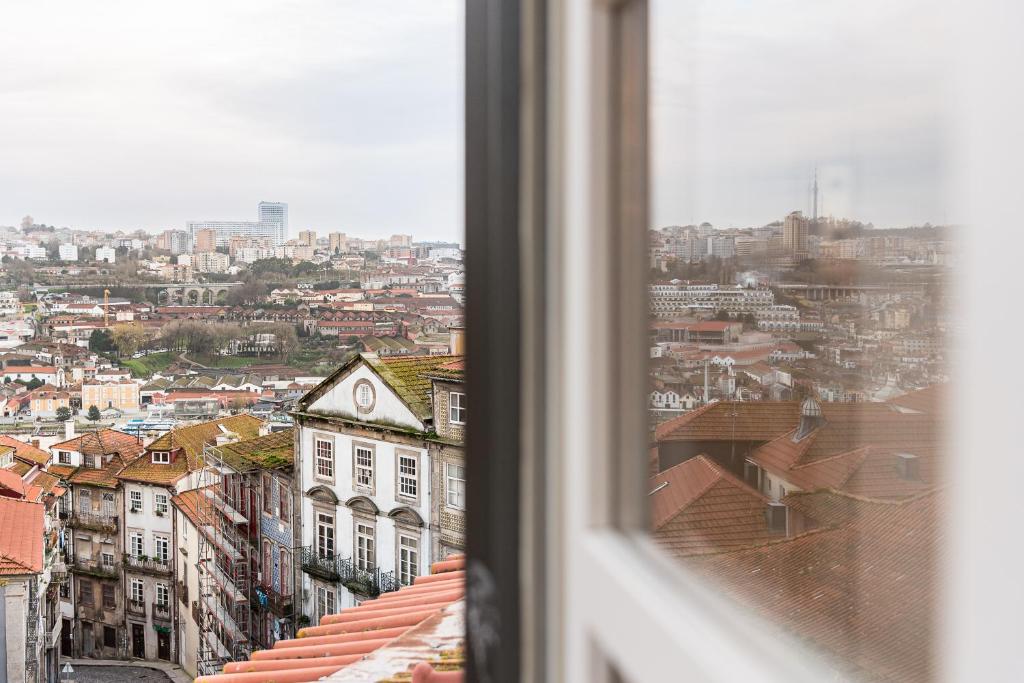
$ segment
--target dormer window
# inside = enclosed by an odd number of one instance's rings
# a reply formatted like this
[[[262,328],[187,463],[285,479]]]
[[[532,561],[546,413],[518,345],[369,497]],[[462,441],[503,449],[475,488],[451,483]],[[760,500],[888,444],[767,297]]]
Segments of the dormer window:
[[[7,468],[13,465],[13,451],[11,451],[0,455],[0,468]]]
[[[170,464],[170,453],[166,451],[152,451],[152,463],[157,464]]]

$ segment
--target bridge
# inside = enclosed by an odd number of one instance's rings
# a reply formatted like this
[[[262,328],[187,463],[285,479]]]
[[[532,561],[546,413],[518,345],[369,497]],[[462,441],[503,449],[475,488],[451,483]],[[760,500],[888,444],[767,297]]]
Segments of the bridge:
[[[902,283],[863,285],[790,284],[782,283],[771,285],[773,289],[780,290],[788,294],[800,296],[812,301],[824,301],[847,298],[865,293],[874,293],[891,291],[910,292],[924,292],[924,285],[915,283]]]

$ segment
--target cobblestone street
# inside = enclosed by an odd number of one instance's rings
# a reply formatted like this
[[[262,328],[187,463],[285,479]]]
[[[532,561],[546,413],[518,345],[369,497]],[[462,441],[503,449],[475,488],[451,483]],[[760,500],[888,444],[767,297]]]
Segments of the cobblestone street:
[[[61,683],[68,680],[78,683],[130,683],[134,682],[153,683],[169,683],[172,679],[162,671],[145,667],[89,665],[73,665],[75,673],[68,675],[63,673],[60,678]]]

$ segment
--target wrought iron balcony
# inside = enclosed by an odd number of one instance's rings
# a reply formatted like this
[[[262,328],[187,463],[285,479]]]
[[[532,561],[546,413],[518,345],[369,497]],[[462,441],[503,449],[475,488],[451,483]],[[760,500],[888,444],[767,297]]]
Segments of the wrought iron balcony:
[[[378,567],[371,570],[362,569],[355,565],[352,560],[345,559],[339,561],[338,565],[341,583],[352,592],[370,597],[375,597],[383,593],[398,590],[395,579],[394,572],[382,572]]]
[[[84,573],[103,578],[118,579],[120,574],[120,565],[115,563],[110,564],[106,564],[96,560],[78,557],[75,557],[73,568],[76,573]]]
[[[144,601],[130,600],[126,604],[126,609],[129,614],[145,617],[146,615],[146,604]]]
[[[338,563],[340,559],[337,555],[320,553],[316,547],[312,546],[307,546],[302,548],[301,559],[302,570],[308,573],[319,577],[329,581],[336,582],[340,580],[340,575],[338,569]]]
[[[170,574],[172,571],[172,566],[169,560],[162,560],[158,558],[151,558],[126,554],[125,557],[125,565],[128,570],[159,574]]]
[[[170,604],[152,603],[152,612],[153,618],[170,622],[171,616]]]
[[[72,528],[79,528],[112,533],[116,533],[118,529],[118,517],[115,515],[109,515],[93,513],[85,513],[78,511],[73,512],[68,524]]]

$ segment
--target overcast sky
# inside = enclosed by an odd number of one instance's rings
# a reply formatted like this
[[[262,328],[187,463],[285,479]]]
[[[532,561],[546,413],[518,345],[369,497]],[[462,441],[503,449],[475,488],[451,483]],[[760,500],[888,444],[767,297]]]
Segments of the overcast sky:
[[[384,2],[341,0],[199,0],[151,1],[4,0],[0,5],[3,41],[0,59],[0,224],[17,225],[25,213],[44,223],[82,228],[146,229],[181,228],[192,219],[254,219],[259,200],[289,202],[291,234],[300,229],[339,230],[366,236],[412,233],[418,238],[462,240],[462,4],[460,0],[388,0]]]
[[[949,140],[943,114],[948,107],[943,86],[950,78],[941,57],[951,49],[943,37],[942,13],[926,0],[655,0],[652,4],[654,199],[653,219],[656,226],[708,221],[719,227],[757,225],[780,219],[791,210],[811,211],[811,182],[817,165],[820,190],[819,212],[895,227],[947,220],[943,178]]]
[[[411,232],[418,238],[462,240],[462,1],[236,0],[118,1],[4,0],[0,5],[3,39],[0,61],[0,224],[17,224],[25,213],[55,226],[120,229],[183,227],[188,219],[253,219],[259,200],[289,202],[292,234],[303,228],[371,236]],[[945,130],[938,21],[924,0],[696,0],[656,0],[652,5],[654,226],[709,221],[718,226],[762,225],[796,209],[810,210],[810,182],[815,167],[819,168],[823,211],[888,226],[947,220],[943,185]]]

